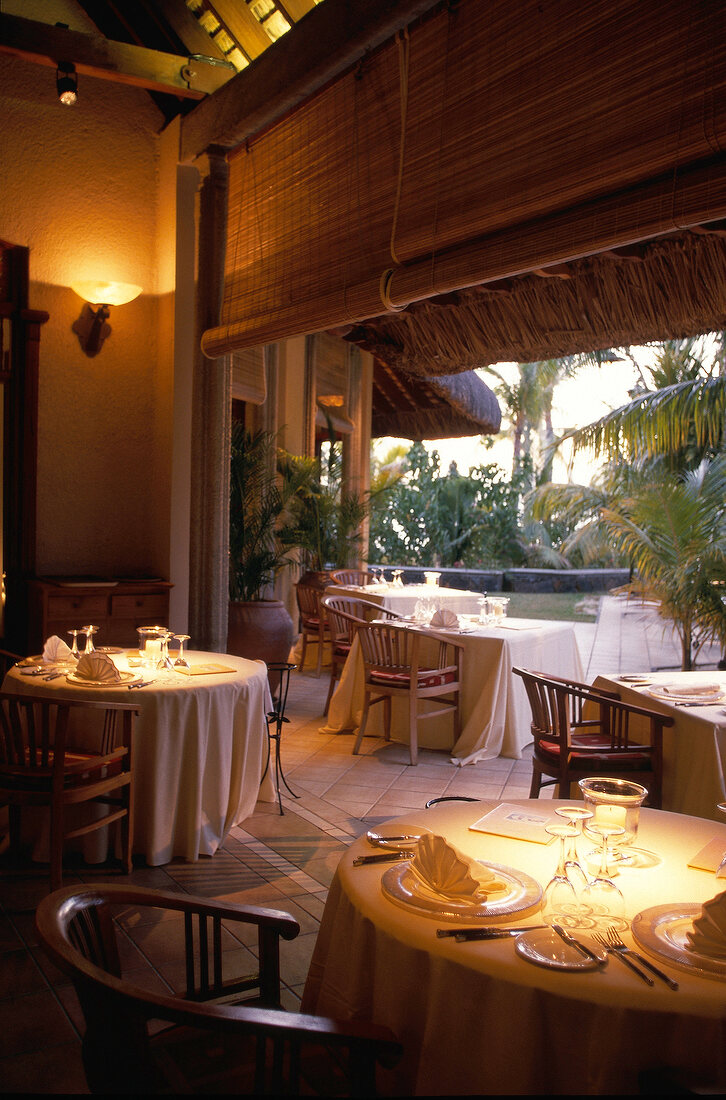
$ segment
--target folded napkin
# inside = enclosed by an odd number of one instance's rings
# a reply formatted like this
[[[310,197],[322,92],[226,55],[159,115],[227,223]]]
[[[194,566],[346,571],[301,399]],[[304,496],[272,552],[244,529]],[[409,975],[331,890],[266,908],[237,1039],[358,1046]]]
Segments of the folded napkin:
[[[90,654],[81,656],[75,670],[76,678],[92,681],[113,683],[120,681],[121,677],[117,668],[109,656],[103,653],[93,652]]]
[[[60,636],[54,635],[48,638],[45,643],[42,656],[44,662],[51,663],[66,660],[71,657],[71,649]]]
[[[686,685],[675,684],[663,685],[662,690],[664,694],[671,694],[679,696],[698,696],[703,695],[710,696],[714,694],[720,693],[721,685],[714,683],[708,684]]]
[[[496,877],[489,869],[465,856],[438,834],[424,834],[418,842],[415,856],[410,865],[411,869],[423,884],[436,894],[452,900],[475,902],[488,899],[489,894],[505,891],[508,886]]]
[[[454,628],[458,626],[458,617],[455,612],[449,609],[440,609],[435,611],[430,621],[430,625],[434,627],[449,627]]]
[[[703,904],[701,914],[693,922],[693,930],[686,933],[687,945],[691,950],[699,954],[721,959],[726,959],[726,891]]]

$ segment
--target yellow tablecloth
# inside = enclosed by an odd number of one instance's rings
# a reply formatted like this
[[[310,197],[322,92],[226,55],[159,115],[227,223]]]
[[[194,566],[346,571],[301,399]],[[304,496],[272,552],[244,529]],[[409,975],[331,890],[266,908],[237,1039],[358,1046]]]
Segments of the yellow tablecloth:
[[[354,855],[375,851],[362,837],[343,855],[330,890],[303,997],[303,1011],[351,1019],[364,1018],[392,1028],[406,1052],[400,1065],[382,1080],[382,1093],[393,1095],[577,1095],[638,1094],[638,1070],[664,1065],[681,1068],[722,1088],[726,1085],[726,981],[680,971],[652,955],[653,961],[681,983],[676,993],[657,979],[651,988],[612,958],[604,970],[567,972],[546,969],[519,958],[511,939],[461,944],[435,936],[442,922],[395,904],[382,894],[381,879],[390,864],[353,867]],[[726,888],[712,873],[687,867],[688,860],[715,837],[726,847],[726,825],[653,810],[642,810],[637,846],[657,854],[661,861],[648,869],[626,869],[618,877],[629,917],[656,905],[703,902]],[[425,828],[441,833],[467,855],[524,871],[545,886],[556,866],[557,847],[473,832],[467,827],[498,803],[485,801],[476,804],[450,803],[412,812],[377,829],[395,834]],[[542,810],[562,803],[531,800],[515,804]],[[539,923],[537,914],[521,919],[520,924]],[[580,838],[581,851],[587,851],[588,839]],[[632,947],[632,937],[626,930],[622,936]]]

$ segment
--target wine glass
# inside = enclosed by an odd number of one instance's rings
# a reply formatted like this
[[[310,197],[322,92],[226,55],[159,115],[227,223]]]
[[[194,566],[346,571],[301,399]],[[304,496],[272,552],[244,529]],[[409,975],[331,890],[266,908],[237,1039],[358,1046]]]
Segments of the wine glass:
[[[95,651],[94,650],[93,635],[99,630],[99,626],[88,625],[81,628],[81,633],[85,634],[86,638],[84,652],[84,654],[89,654]]]
[[[184,646],[184,642],[190,640],[190,635],[186,634],[174,634],[173,638],[179,642],[179,647],[177,656],[174,662],[174,667],[188,668],[190,667],[188,662],[184,656],[183,648]]]
[[[545,832],[560,838],[559,857],[555,874],[545,888],[542,906],[543,921],[549,925],[558,924],[577,927],[578,919],[578,904],[574,887],[567,875],[565,864],[565,839],[576,836],[577,830],[573,825],[565,823],[553,823],[545,826]]]
[[[629,926],[624,916],[624,898],[622,893],[609,876],[608,861],[608,840],[622,835],[625,831],[622,825],[601,821],[591,821],[588,826],[588,831],[599,836],[601,840],[600,865],[595,877],[588,885],[583,893],[583,900],[590,908],[593,916],[598,924],[602,919],[604,924],[613,926],[618,930],[625,930]]]
[[[81,631],[78,629],[72,629],[67,631],[72,637],[71,656],[76,660],[78,660],[80,655],[78,648],[78,635]]]
[[[555,808],[555,813],[569,822],[576,831],[570,839],[565,856],[564,864],[567,876],[575,888],[582,915],[587,915],[588,907],[583,905],[582,896],[588,885],[589,880],[578,855],[577,846],[577,839],[581,831],[581,824],[593,817],[593,812],[582,806],[569,805]]]

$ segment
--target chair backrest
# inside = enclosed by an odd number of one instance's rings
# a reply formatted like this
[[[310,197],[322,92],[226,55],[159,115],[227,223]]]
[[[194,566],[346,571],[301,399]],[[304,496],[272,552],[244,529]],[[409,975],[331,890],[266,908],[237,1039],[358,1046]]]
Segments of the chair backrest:
[[[255,1044],[254,1075],[249,1084],[252,1095],[278,1095],[297,1090],[294,1075],[300,1071],[299,1051],[306,1041],[327,1043],[350,1056],[350,1095],[375,1095],[375,1060],[391,1066],[400,1058],[401,1048],[388,1029],[287,1012],[279,1010],[279,937],[293,939],[300,927],[289,914],[166,892],[104,884],[88,884],[61,889],[43,899],[36,912],[36,934],[46,954],[74,983],[87,1024],[82,1053],[91,1092],[148,1093],[154,1091],[156,1069],[152,1054],[153,1038],[147,1026],[158,1021],[230,1037],[234,1053],[242,1040],[251,1039]],[[139,907],[183,912],[187,981],[186,994],[150,991],[124,979],[113,916],[119,907],[134,911]],[[224,956],[235,958],[237,952],[222,951],[223,921],[239,921],[258,926],[260,975],[235,983],[222,983]],[[220,1002],[219,992],[256,990],[268,995],[253,1005]],[[272,969],[272,985],[266,972]]]
[[[375,574],[369,571],[352,569],[339,569],[331,572],[330,577],[334,584],[345,585],[366,585],[372,583],[376,580]]]
[[[321,602],[324,608],[335,641],[352,642],[353,638],[358,627],[367,623],[373,618],[381,618],[393,620],[397,620],[402,617],[396,612],[391,611],[374,602],[351,596],[338,596],[328,595],[323,597]]]
[[[5,776],[23,773],[39,778],[63,771],[70,716],[75,712],[97,712],[100,718],[100,735],[94,745],[94,751],[103,756],[113,751],[122,725],[122,741],[127,744],[133,717],[139,709],[133,704],[86,700],[73,700],[61,697],[44,698],[0,691],[0,770]]]
[[[320,614],[320,600],[322,596],[322,592],[319,588],[299,582],[296,586],[296,595],[299,611],[304,618],[317,618]]]

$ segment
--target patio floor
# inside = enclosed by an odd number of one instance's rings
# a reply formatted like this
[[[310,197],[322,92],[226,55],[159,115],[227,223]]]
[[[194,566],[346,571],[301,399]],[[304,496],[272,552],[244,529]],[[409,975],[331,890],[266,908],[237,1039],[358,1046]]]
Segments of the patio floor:
[[[307,671],[292,676],[282,754],[286,777],[300,798],[285,797],[283,817],[275,804],[259,803],[253,816],[232,830],[222,850],[193,864],[179,861],[158,868],[138,867],[129,880],[135,884],[284,909],[301,923],[301,935],[281,948],[286,1007],[298,1006],[329,885],[344,848],[365,830],[441,794],[460,794],[491,798],[512,799],[528,797],[531,766],[528,752],[519,760],[501,758],[458,769],[444,753],[420,749],[418,766],[409,767],[406,747],[365,737],[360,756],[351,756],[352,734],[320,735],[329,677],[325,669],[319,679]],[[48,889],[44,874],[0,879],[0,1092],[87,1093],[80,1055],[81,1014],[70,984],[46,961],[33,936],[34,907]],[[586,680],[591,681],[597,674],[677,668],[680,664],[678,647],[652,608],[612,596],[601,599],[597,624],[575,624]],[[699,656],[699,668],[713,668],[721,655],[713,647]],[[97,881],[104,872],[78,866],[75,879]],[[63,882],[74,882],[70,872]]]

